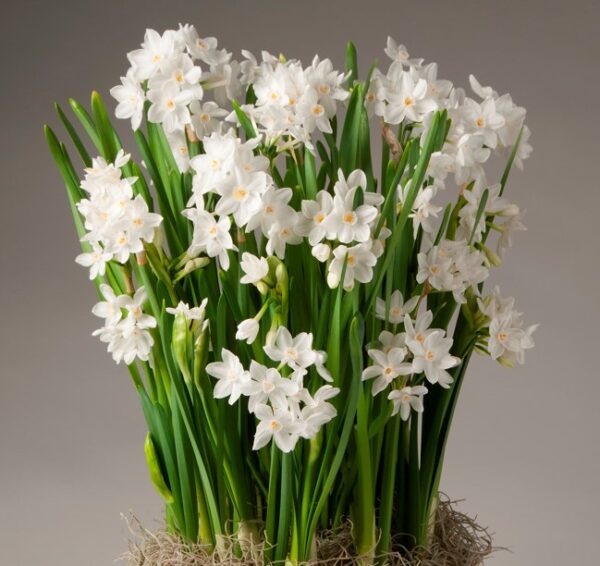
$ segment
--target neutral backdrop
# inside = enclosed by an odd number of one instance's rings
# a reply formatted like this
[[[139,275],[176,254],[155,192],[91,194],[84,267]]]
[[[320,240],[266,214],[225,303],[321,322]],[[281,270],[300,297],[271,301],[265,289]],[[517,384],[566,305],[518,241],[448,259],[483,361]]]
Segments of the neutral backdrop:
[[[379,1],[245,0],[144,2],[131,0],[24,1],[3,3],[0,39],[1,74],[0,253],[0,565],[5,566],[106,566],[126,548],[127,532],[119,513],[133,509],[151,528],[159,523],[161,506],[147,479],[143,454],[144,422],[126,370],[115,367],[101,344],[89,335],[97,324],[89,310],[95,298],[85,270],[73,263],[78,247],[61,182],[46,151],[41,124],[58,124],[51,105],[70,96],[86,101],[92,88],[106,95],[126,68],[125,54],[139,45],[147,26],[162,30],[187,21],[237,54],[242,47],[258,52],[263,48],[309,61],[314,53],[331,57],[340,68],[347,39],[357,43],[363,68],[382,53],[388,33],[407,45],[413,55],[439,62],[441,75],[466,86],[469,72],[527,107],[534,152],[524,172],[512,176],[508,194],[527,210],[528,232],[520,233],[503,269],[493,274],[505,293],[516,296],[529,321],[542,323],[526,365],[509,372],[485,358],[475,360],[467,377],[448,451],[442,488],[496,533],[496,544],[511,549],[494,556],[492,564],[539,566],[597,563],[600,460],[599,443],[599,229],[600,191],[598,176],[600,123],[597,107],[600,100],[599,38],[600,4],[592,1]]]

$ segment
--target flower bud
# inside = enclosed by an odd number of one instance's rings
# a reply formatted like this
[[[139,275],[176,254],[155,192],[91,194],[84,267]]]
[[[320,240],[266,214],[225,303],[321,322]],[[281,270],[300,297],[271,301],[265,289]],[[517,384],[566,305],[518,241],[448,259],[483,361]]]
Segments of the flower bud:
[[[210,259],[207,257],[199,257],[186,262],[184,267],[177,273],[173,281],[176,282],[196,270],[204,267],[210,263]]]
[[[148,433],[145,440],[144,449],[148,469],[151,481],[153,485],[164,501],[168,504],[173,502],[173,496],[167,485],[163,476],[156,450],[150,434]]]
[[[172,346],[175,359],[181,371],[185,381],[189,383],[192,379],[188,364],[188,343],[190,339],[190,331],[188,321],[183,313],[178,313],[175,317],[172,330]]]
[[[236,340],[243,340],[250,344],[254,342],[258,334],[260,326],[258,321],[253,318],[251,318],[243,321],[239,324],[237,329],[236,336]]]

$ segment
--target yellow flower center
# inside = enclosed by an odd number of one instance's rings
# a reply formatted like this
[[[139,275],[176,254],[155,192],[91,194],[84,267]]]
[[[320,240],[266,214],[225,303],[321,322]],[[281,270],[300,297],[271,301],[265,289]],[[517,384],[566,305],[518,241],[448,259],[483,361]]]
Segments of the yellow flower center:
[[[206,123],[210,121],[210,115],[207,113],[201,113],[199,117],[200,121],[204,123]]]
[[[325,215],[321,212],[319,212],[314,218],[314,222],[317,224],[319,224],[323,222],[325,218]]]
[[[329,94],[330,90],[330,86],[326,84],[321,84],[318,88],[318,90],[321,95],[325,95]]]
[[[248,194],[248,192],[245,188],[241,187],[238,187],[234,192],[234,196],[235,200],[240,201],[245,200]]]
[[[356,264],[356,260],[357,261],[355,256],[351,254],[350,253],[347,257],[347,261],[348,265],[353,266]]]
[[[485,126],[485,122],[484,118],[480,116],[475,121],[476,126],[480,128],[482,128]]]
[[[174,108],[175,108],[175,103],[172,99],[168,99],[165,104],[167,108],[171,110]]]
[[[509,336],[507,332],[502,331],[497,334],[497,338],[500,343],[505,343],[508,339]]]
[[[429,361],[433,361],[435,358],[435,354],[433,351],[429,350],[427,350],[425,354],[425,358]]]
[[[352,224],[355,220],[356,217],[354,212],[348,212],[343,215],[343,221],[348,224]]]
[[[405,97],[403,102],[405,107],[409,107],[413,105],[414,103],[414,101],[412,97],[408,96],[406,97]]]
[[[322,115],[324,111],[323,107],[319,104],[317,104],[312,107],[311,111],[313,115],[318,116]]]

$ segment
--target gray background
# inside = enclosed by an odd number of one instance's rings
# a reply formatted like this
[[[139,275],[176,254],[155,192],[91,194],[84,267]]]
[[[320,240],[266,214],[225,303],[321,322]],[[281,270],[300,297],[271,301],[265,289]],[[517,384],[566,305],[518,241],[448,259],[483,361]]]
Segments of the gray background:
[[[47,154],[41,127],[45,121],[56,125],[51,102],[72,96],[85,101],[93,87],[106,95],[126,67],[125,53],[140,44],[146,26],[162,30],[182,22],[194,23],[203,35],[217,35],[222,45],[238,54],[242,46],[256,52],[264,48],[309,61],[315,51],[342,66],[344,43],[350,38],[358,44],[363,69],[381,53],[388,33],[407,46],[412,54],[440,63],[441,75],[466,86],[469,71],[528,108],[535,151],[524,172],[513,175],[508,194],[527,210],[528,232],[520,233],[504,268],[493,275],[507,294],[514,294],[530,322],[541,322],[536,349],[528,354],[527,365],[508,372],[487,359],[476,359],[468,375],[448,451],[443,488],[497,533],[496,544],[511,548],[491,561],[499,565],[591,564],[597,556],[600,457],[598,443],[600,380],[598,374],[598,215],[600,196],[598,183],[599,131],[598,4],[591,1],[398,1],[392,2],[225,0],[216,2],[62,1],[21,1],[2,6],[1,164],[0,457],[0,565],[5,566],[107,566],[125,549],[127,533],[119,514],[133,508],[151,527],[160,519],[160,504],[147,479],[142,448],[145,425],[125,369],[115,367],[91,332],[97,324],[89,311],[95,297],[85,271],[73,262],[78,248],[61,182]]]

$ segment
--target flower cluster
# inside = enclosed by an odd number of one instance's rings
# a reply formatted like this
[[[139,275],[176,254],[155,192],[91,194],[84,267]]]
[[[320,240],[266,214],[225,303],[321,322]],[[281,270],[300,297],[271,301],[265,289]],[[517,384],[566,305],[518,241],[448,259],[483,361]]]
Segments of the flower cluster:
[[[480,310],[488,319],[489,338],[487,342],[487,350],[492,358],[509,367],[514,366],[517,362],[523,365],[525,350],[534,347],[532,336],[538,325],[532,325],[524,328],[523,314],[514,309],[515,299],[511,297],[504,298],[500,296],[498,287],[495,288],[492,294],[479,301]]]
[[[99,287],[105,300],[96,304],[92,310],[93,314],[104,319],[104,326],[92,333],[102,341],[108,344],[108,350],[117,364],[123,361],[129,365],[137,358],[143,361],[148,361],[154,341],[149,329],[157,327],[157,322],[154,317],[143,312],[143,308],[147,298],[144,287],[140,287],[133,296],[127,295],[116,295],[110,286],[103,284]]]
[[[395,296],[388,320],[392,321],[397,320],[401,312],[406,312],[403,318],[404,331],[395,333],[385,330],[380,333],[378,343],[369,348],[368,354],[373,363],[363,371],[362,380],[375,379],[372,388],[373,397],[392,385],[388,398],[394,403],[394,414],[400,411],[402,420],[407,420],[410,414],[410,407],[419,412],[422,411],[421,397],[428,391],[426,387],[419,384],[424,378],[431,384],[439,383],[443,387],[448,388],[453,381],[451,376],[447,370],[457,366],[461,360],[449,353],[453,340],[447,336],[443,329],[430,328],[433,318],[433,313],[429,310],[419,314],[414,321],[408,313],[412,310],[409,304],[413,304],[414,297],[403,306],[401,294]],[[379,316],[385,319],[384,306],[380,305]]]
[[[104,275],[107,262],[113,259],[126,264],[131,254],[143,251],[144,242],[153,242],[156,229],[162,221],[162,217],[158,214],[150,212],[146,203],[141,195],[134,196],[132,186],[136,182],[136,178],[122,178],[121,168],[129,161],[130,156],[121,151],[113,163],[107,163],[101,156],[95,159],[91,168],[86,169],[86,175],[80,186],[88,193],[89,198],[80,200],[77,207],[85,220],[84,226],[88,232],[82,240],[91,245],[91,251],[79,255],[76,259],[77,263],[90,268],[90,279]]]
[[[336,408],[327,401],[337,395],[340,390],[330,385],[322,385],[312,395],[304,385],[304,379],[310,367],[314,366],[325,379],[332,380],[323,365],[326,359],[325,353],[312,349],[313,334],[301,333],[293,338],[287,328],[280,326],[271,343],[264,346],[264,351],[272,362],[280,362],[277,368],[269,367],[252,360],[247,371],[237,356],[225,348],[221,351],[222,361],[209,363],[205,371],[218,380],[214,388],[214,398],[228,398],[230,404],[237,402],[242,395],[248,398],[248,410],[259,419],[252,449],[257,450],[265,446],[272,440],[284,453],[291,452],[300,438],[313,438],[321,427],[336,416]]]
[[[316,55],[310,66],[304,69],[300,61],[277,58],[266,52],[262,52],[262,60],[259,64],[254,55],[245,50],[243,54],[246,59],[241,65],[243,73],[242,83],[247,86],[252,85],[256,101],[243,107],[265,137],[268,143],[279,144],[280,148],[289,147],[297,143],[304,143],[308,148],[313,148],[312,135],[315,130],[326,133],[332,133],[330,120],[336,115],[338,102],[346,100],[349,94],[343,86],[345,75],[334,70],[332,63],[329,59],[322,60]]]

